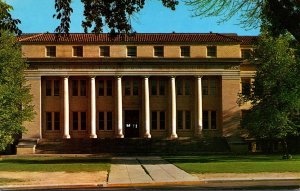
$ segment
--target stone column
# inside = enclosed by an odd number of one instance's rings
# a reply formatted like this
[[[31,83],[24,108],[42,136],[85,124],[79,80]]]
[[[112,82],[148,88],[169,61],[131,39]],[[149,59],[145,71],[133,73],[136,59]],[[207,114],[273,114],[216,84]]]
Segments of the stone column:
[[[144,110],[145,116],[145,131],[144,138],[151,138],[150,129],[150,109],[149,92],[149,77],[144,77],[144,93],[145,107],[144,105],[145,111]]]
[[[70,139],[69,128],[69,91],[68,80],[68,76],[64,77],[64,133],[63,138],[66,139]]]
[[[202,81],[202,76],[197,76],[196,79],[197,96],[197,101],[196,99],[197,107],[197,115],[196,117],[197,121],[196,125],[195,134],[197,136],[201,136],[202,134],[203,125],[202,112]]]
[[[123,131],[123,122],[122,115],[123,111],[122,106],[122,80],[121,76],[118,76],[117,79],[117,123],[116,123],[117,125],[116,130],[117,128],[117,133],[116,137],[119,138],[124,138]]]
[[[91,127],[90,138],[97,138],[96,129],[96,93],[95,80],[95,76],[91,77],[91,84],[90,82],[91,88]]]
[[[175,78],[173,75],[170,79],[171,91],[171,134],[170,138],[173,139],[179,138],[178,137],[176,131],[176,93]]]

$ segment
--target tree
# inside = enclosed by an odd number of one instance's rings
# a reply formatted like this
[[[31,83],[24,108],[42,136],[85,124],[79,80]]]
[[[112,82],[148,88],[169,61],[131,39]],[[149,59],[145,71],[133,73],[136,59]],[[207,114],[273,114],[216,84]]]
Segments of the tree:
[[[252,91],[250,95],[240,95],[239,103],[250,101],[252,105],[252,107],[242,120],[242,125],[249,131],[250,135],[255,137],[260,140],[280,140],[282,143],[286,157],[288,154],[286,138],[291,135],[299,135],[300,131],[300,80],[299,75],[300,69],[299,54],[294,53],[296,47],[292,47],[293,43],[291,36],[287,35],[282,35],[279,37],[271,37],[268,32],[263,33],[260,38],[255,54],[255,58],[251,62],[257,66],[257,71]]]
[[[84,5],[84,14],[85,20],[81,22],[85,32],[88,32],[88,29],[93,27],[92,32],[99,33],[103,32],[103,26],[106,25],[110,28],[112,33],[118,32],[119,33],[126,33],[133,32],[132,27],[130,23],[130,19],[133,14],[139,12],[143,8],[145,4],[145,0],[80,0]],[[71,7],[71,0],[55,0],[55,6],[56,12],[53,16],[61,21],[60,25],[54,30],[59,33],[69,33],[70,21],[71,23],[70,17],[73,10]],[[177,0],[161,0],[164,6],[170,8],[174,10],[176,5],[180,2]]]
[[[283,34],[288,31],[300,42],[300,0],[239,0],[240,1],[235,0],[185,0],[186,4],[193,7],[194,16],[222,16],[221,22],[229,19],[240,12],[241,24],[248,28],[256,27],[260,26],[260,20],[264,20],[270,23],[270,28],[274,34]]]
[[[10,13],[11,10],[13,10],[13,7],[7,4],[1,0],[0,1],[0,30],[7,30],[13,32],[17,34],[21,34],[23,32],[16,26],[22,22],[18,19],[13,19]]]
[[[27,65],[22,57],[21,46],[17,43],[16,39],[13,34],[7,31],[0,30],[0,95],[0,150],[4,150],[8,144],[12,144],[14,137],[25,131],[23,124],[23,122],[31,120],[34,114],[33,110],[33,106],[31,104],[31,96],[29,92],[30,88],[26,83],[24,75],[24,71],[27,67]]]

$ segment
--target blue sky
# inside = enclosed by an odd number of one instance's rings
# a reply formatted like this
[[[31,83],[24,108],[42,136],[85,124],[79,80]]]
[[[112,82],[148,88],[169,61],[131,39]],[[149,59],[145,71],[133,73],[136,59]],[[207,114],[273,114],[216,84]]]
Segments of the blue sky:
[[[161,1],[159,0],[146,0],[146,4],[143,10],[134,16],[132,23],[134,30],[140,33],[168,33],[174,31],[178,33],[206,33],[210,32],[225,33],[236,33],[240,35],[259,35],[259,29],[245,30],[239,24],[239,18],[235,17],[228,21],[220,24],[216,22],[220,19],[210,17],[208,18],[192,17],[191,7],[188,7],[182,3],[176,8],[176,11],[172,11],[162,6]],[[12,14],[15,18],[19,18],[22,22],[20,26],[21,30],[26,33],[53,32],[58,25],[58,21],[51,16],[55,13],[54,4],[54,0],[5,0],[15,8]],[[81,26],[83,7],[80,0],[73,0],[72,5],[74,11],[72,15],[72,21],[70,31],[73,32],[84,32]],[[106,27],[105,32],[109,31]]]

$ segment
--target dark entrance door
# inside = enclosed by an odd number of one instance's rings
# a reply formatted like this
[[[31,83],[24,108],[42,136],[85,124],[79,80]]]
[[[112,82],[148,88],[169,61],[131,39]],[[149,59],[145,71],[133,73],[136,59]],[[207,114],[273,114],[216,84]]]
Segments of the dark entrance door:
[[[139,137],[139,111],[137,110],[125,110],[125,137],[128,138]]]

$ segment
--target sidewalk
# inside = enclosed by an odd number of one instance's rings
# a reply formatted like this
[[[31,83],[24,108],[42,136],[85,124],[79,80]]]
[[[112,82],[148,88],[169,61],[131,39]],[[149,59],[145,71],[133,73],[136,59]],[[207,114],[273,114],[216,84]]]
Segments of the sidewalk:
[[[117,186],[125,186],[131,184],[155,185],[159,184],[174,183],[178,184],[181,183],[199,183],[199,179],[195,176],[191,175],[171,164],[164,160],[160,157],[116,157],[112,159],[112,163],[111,170],[109,174],[108,183],[107,185],[112,187]]]

